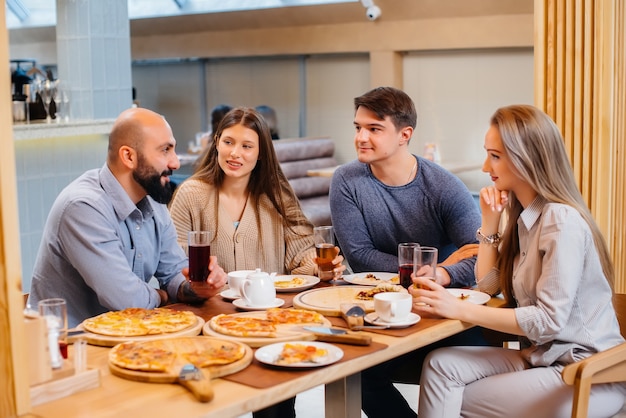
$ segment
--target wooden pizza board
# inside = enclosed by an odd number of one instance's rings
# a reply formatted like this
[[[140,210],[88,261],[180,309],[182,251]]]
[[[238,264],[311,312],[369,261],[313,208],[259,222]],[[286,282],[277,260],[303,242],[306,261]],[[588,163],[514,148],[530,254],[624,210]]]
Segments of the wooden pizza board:
[[[260,347],[275,343],[293,341],[311,341],[316,339],[315,333],[302,329],[302,326],[310,325],[331,327],[333,325],[328,319],[324,318],[322,323],[308,324],[280,324],[276,326],[277,330],[277,337],[240,337],[225,335],[218,332],[212,329],[208,321],[203,327],[202,331],[204,335],[232,341],[236,341],[247,344],[251,347]],[[235,316],[243,316],[266,319],[265,311],[249,311],[230,315]]]
[[[232,363],[223,365],[215,365],[200,369],[202,376],[202,380],[192,380],[184,381],[179,379],[180,371],[183,366],[186,362],[182,357],[171,369],[166,372],[153,372],[132,370],[123,368],[114,364],[109,361],[109,368],[112,374],[122,378],[134,381],[154,383],[179,383],[191,391],[198,400],[205,402],[212,400],[213,396],[213,392],[210,383],[211,379],[235,373],[244,369],[252,362],[253,356],[252,348],[240,342],[233,342],[241,346],[245,351],[244,357]],[[186,339],[192,340],[192,344],[201,346],[205,342],[222,340],[219,339],[201,336],[193,336],[189,337],[168,338],[163,340],[176,343]]]
[[[104,335],[87,332],[80,334],[73,338],[75,340],[79,338],[84,339],[89,344],[98,346],[111,347],[123,342],[130,341],[140,341],[158,339],[180,337],[195,336],[199,335],[205,322],[201,317],[196,316],[196,323],[188,328],[176,332],[152,335],[121,337]],[[83,329],[82,324],[77,327],[77,329]]]
[[[366,312],[372,312],[374,308],[373,300],[362,300],[356,299],[356,295],[361,291],[371,290],[372,286],[356,285],[343,285],[313,289],[300,293],[294,297],[293,304],[295,308],[314,310],[326,316],[341,316],[340,305],[346,303],[358,303],[362,305]]]

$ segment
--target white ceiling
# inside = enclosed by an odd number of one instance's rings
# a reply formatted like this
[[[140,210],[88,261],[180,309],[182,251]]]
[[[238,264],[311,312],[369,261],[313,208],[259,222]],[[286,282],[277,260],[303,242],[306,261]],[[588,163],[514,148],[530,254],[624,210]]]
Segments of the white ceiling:
[[[196,14],[216,13],[267,9],[296,6],[305,6],[326,4],[358,2],[360,0],[128,0],[129,16],[131,20],[136,19],[178,16]],[[56,0],[6,0],[6,21],[8,29],[14,29],[51,26],[56,26]],[[93,1],[104,1],[102,0],[89,0]]]

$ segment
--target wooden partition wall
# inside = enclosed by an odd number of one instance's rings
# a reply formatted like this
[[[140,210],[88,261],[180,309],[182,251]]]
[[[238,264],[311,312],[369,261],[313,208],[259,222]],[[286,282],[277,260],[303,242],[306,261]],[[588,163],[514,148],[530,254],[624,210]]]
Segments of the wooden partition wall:
[[[626,160],[624,152],[626,148],[626,31],[625,27],[626,15],[625,0],[535,0],[535,99],[537,106],[546,111],[556,122],[562,131],[579,186],[608,243],[616,270],[615,291],[626,294]]]

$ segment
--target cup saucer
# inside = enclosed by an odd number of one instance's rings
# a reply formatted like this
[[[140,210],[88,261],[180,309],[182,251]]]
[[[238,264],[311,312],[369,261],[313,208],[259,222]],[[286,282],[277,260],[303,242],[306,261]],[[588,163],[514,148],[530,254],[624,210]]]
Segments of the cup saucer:
[[[373,325],[380,325],[387,326],[391,328],[404,328],[415,324],[420,321],[421,317],[413,312],[409,313],[408,317],[404,321],[394,322],[387,322],[382,320],[378,318],[377,312],[371,312],[364,317],[365,321]]]
[[[240,298],[236,299],[232,302],[237,308],[248,311],[252,311],[265,310],[272,308],[276,308],[282,306],[285,302],[284,300],[279,298],[275,298],[274,302],[270,305],[266,306],[252,306],[248,305],[244,299]]]
[[[241,298],[241,295],[233,289],[227,289],[223,291],[220,294],[221,297],[227,300],[233,300]]]

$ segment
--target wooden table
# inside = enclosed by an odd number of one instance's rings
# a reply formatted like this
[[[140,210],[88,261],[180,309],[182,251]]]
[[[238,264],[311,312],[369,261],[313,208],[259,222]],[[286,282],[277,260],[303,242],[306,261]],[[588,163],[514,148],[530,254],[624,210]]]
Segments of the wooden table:
[[[260,389],[219,378],[212,381],[216,397],[209,403],[199,403],[183,386],[172,384],[139,383],[113,376],[109,371],[107,364],[108,348],[88,346],[88,368],[99,368],[101,375],[101,387],[78,393],[34,407],[32,412],[38,416],[47,418],[145,416],[156,417],[173,416],[196,417],[234,417],[266,407],[322,384],[326,385],[325,402],[326,418],[361,418],[360,372],[365,369],[460,332],[473,326],[457,320],[425,320],[428,326],[412,334],[401,337],[371,333],[374,342],[386,344],[386,348],[346,361],[315,369],[294,379],[268,388]],[[503,301],[493,298],[489,303],[499,307]],[[200,312],[208,307],[193,309]]]

